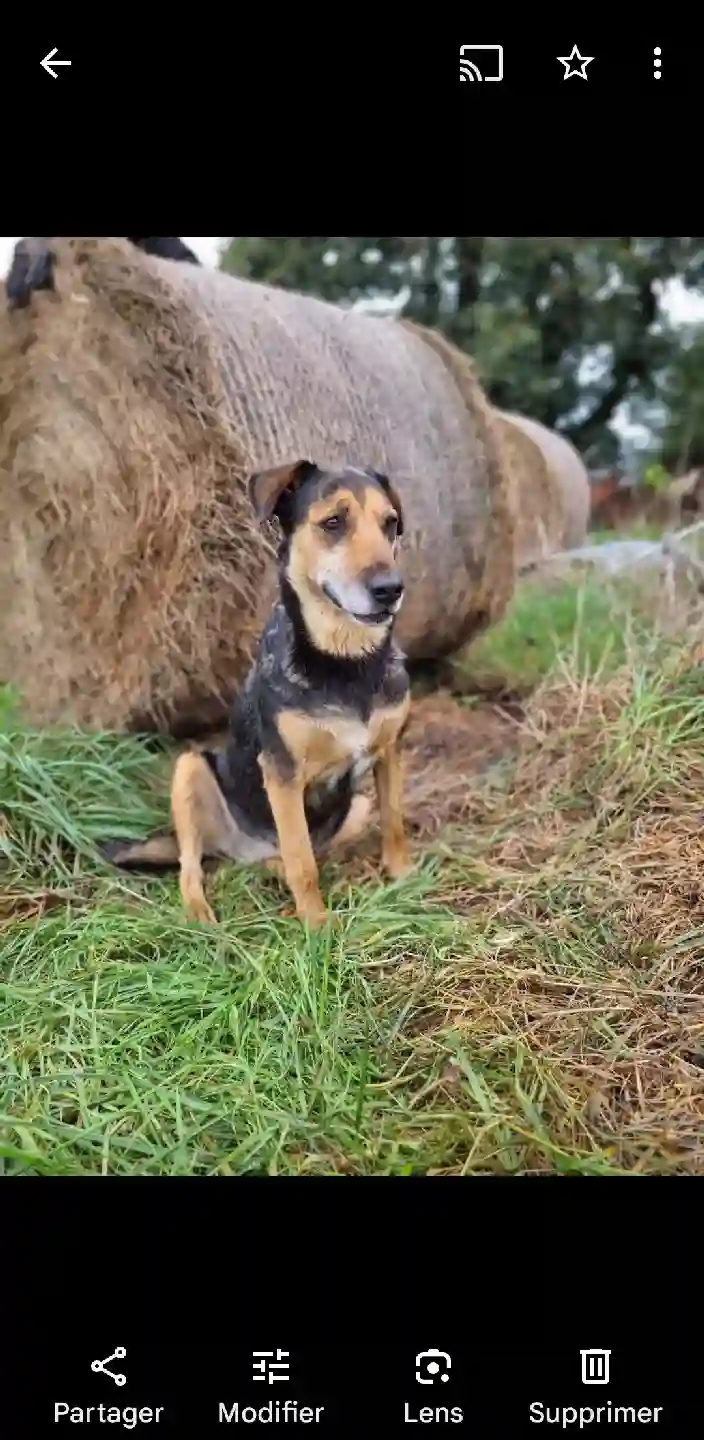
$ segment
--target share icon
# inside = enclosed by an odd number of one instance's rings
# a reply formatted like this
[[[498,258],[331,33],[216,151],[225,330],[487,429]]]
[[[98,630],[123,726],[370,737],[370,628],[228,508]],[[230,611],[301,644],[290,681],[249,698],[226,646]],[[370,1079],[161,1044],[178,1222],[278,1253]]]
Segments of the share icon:
[[[91,1370],[96,1373],[103,1373],[113,1380],[116,1385],[123,1386],[126,1382],[126,1376],[121,1373],[113,1373],[107,1369],[107,1365],[114,1359],[123,1360],[126,1355],[126,1349],[123,1347],[118,1347],[114,1352],[103,1360],[98,1359],[91,1362]]]

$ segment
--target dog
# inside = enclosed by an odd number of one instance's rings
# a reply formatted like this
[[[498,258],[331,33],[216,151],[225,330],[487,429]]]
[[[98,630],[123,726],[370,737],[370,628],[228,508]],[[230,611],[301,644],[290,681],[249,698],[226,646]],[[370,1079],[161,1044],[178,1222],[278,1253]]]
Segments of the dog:
[[[297,917],[312,928],[326,923],[329,917],[320,892],[317,858],[359,836],[365,830],[372,802],[354,791],[361,774],[373,767],[381,824],[383,865],[392,878],[404,877],[412,868],[403,825],[401,773],[398,742],[410,708],[410,688],[404,658],[391,636],[405,587],[396,560],[404,523],[400,500],[387,476],[373,470],[349,468],[333,474],[307,459],[255,473],[248,481],[250,499],[259,522],[278,521],[282,538],[279,548],[279,594],[263,632],[252,669],[232,709],[227,743],[222,751],[184,752],[177,760],[172,780],[171,807],[175,835],[115,848],[109,858],[121,868],[159,868],[179,861],[181,894],[188,915],[209,924],[216,921],[203,889],[203,859],[223,857],[248,863],[260,861],[282,874],[293,896]]]

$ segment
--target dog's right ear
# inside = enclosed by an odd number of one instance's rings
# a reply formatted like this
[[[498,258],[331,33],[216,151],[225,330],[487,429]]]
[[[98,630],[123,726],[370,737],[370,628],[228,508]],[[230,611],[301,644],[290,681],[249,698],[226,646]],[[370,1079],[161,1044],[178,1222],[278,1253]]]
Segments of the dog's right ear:
[[[259,521],[269,520],[275,516],[281,520],[280,506],[285,497],[292,495],[309,476],[316,472],[318,467],[310,460],[301,460],[290,464],[283,465],[252,474],[248,481],[248,491],[251,504]]]

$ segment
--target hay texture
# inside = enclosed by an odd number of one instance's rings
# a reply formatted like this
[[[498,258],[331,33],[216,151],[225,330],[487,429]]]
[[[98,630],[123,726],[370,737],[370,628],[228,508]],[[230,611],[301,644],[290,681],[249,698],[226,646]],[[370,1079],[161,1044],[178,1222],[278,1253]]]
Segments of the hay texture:
[[[548,472],[549,482],[547,488],[531,464],[534,476],[532,487],[526,492],[531,496],[530,509],[542,498],[543,510],[540,519],[545,532],[545,548],[538,560],[559,549],[568,549],[583,545],[588,530],[591,506],[591,492],[588,472],[576,449],[562,436],[534,420],[515,413],[501,412],[503,421],[529,439],[541,453]],[[518,524],[524,531],[529,523],[526,517],[529,509],[521,491],[521,479],[519,474],[518,485]],[[524,564],[519,548],[519,564]],[[504,444],[508,434],[504,430]]]
[[[503,612],[514,586],[513,493],[501,438],[470,361],[440,338],[394,321],[349,312],[310,298],[138,253],[124,241],[89,238],[56,241],[56,294],[36,294],[28,311],[0,316],[0,681],[13,681],[34,724],[71,721],[94,727],[165,730],[185,736],[220,724],[248,665],[274,588],[273,548],[252,519],[243,482],[251,470],[303,456],[331,466],[346,462],[373,466],[392,475],[406,509],[404,567],[409,591],[398,632],[410,658],[432,658],[453,652]]]
[[[496,412],[496,420],[501,430],[504,447],[515,479],[516,496],[515,545],[518,571],[534,566],[562,547],[564,524],[561,491],[542,450],[530,436],[510,417],[502,412]]]

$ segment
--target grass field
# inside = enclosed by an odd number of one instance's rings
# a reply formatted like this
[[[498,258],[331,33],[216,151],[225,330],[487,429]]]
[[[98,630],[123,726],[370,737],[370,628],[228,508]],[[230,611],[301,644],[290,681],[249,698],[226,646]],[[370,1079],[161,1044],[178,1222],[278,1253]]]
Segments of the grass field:
[[[702,1173],[704,1169],[704,691],[701,623],[668,633],[600,582],[543,593],[525,586],[504,623],[455,670],[460,697],[421,700],[409,738],[409,813],[418,872],[402,885],[380,886],[374,846],[324,873],[324,888],[343,919],[338,930],[311,938],[281,912],[287,901],[274,878],[225,867],[210,881],[222,926],[216,933],[183,921],[174,882],[127,880],[101,866],[93,846],[98,838],[145,834],[165,817],[167,762],[135,741],[106,736],[36,734],[22,729],[7,691],[0,702],[0,1165],[3,1174],[441,1174],[553,1172],[565,1174]],[[476,687],[506,692],[501,704],[475,694]]]

